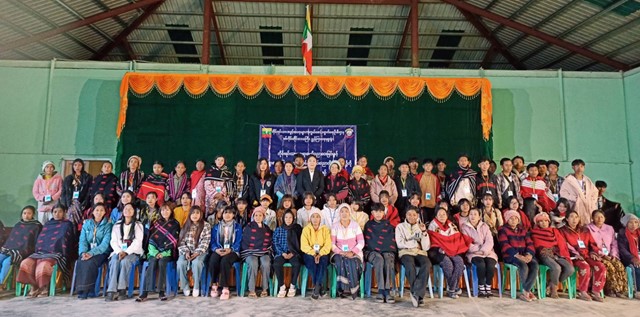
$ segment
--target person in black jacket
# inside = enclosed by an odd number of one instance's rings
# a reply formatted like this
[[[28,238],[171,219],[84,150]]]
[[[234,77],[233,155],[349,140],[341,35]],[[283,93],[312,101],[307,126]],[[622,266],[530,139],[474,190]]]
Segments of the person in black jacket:
[[[77,158],[73,162],[72,166],[73,170],[72,174],[66,176],[63,182],[62,191],[60,201],[64,206],[68,206],[68,218],[75,226],[77,229],[78,224],[82,224],[84,220],[83,217],[83,211],[88,208],[91,202],[91,197],[88,195],[94,178],[84,170],[85,165],[82,159]]]
[[[275,176],[270,172],[268,160],[263,157],[258,160],[255,173],[250,177],[249,197],[250,205],[255,207],[260,205],[259,199],[265,194],[270,196],[274,195]],[[272,203],[270,207],[272,209],[276,209],[275,203]]]
[[[619,230],[617,238],[620,261],[627,267],[631,267],[635,272],[635,298],[640,300],[640,246],[639,248],[640,240],[640,222],[637,216],[629,214],[624,216],[621,221],[624,227]]]
[[[607,189],[607,182],[600,180],[595,181],[595,185],[598,190],[598,198],[597,205],[598,209],[603,210],[605,215],[605,224],[612,226],[616,232],[620,231],[623,227],[621,220],[625,215],[625,213],[621,207],[619,203],[607,199],[604,195]]]
[[[415,178],[410,174],[410,170],[408,162],[402,161],[399,166],[400,173],[395,177],[394,181],[396,185],[398,196],[395,205],[398,210],[400,214],[401,221],[404,221],[406,208],[410,205],[409,203],[409,199],[412,193],[416,192],[420,193],[420,188],[419,184]]]
[[[307,155],[307,169],[301,171],[297,176],[296,191],[299,197],[303,197],[304,192],[312,192],[316,198],[316,207],[322,206],[324,202],[323,195],[325,186],[324,181],[324,176],[320,168],[317,167],[317,158],[314,154]],[[302,206],[302,201],[299,201],[297,205]]]

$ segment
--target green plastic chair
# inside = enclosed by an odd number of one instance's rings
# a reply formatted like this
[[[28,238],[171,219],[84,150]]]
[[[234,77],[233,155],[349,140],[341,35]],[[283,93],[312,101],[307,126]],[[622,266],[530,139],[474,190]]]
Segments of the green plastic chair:
[[[518,288],[517,287],[518,275],[517,270],[518,272],[518,267],[512,264],[504,263],[503,268],[503,281],[501,287],[504,294],[504,290],[507,278],[507,273],[509,273],[510,286],[510,290],[511,298],[514,299],[516,298]],[[534,286],[537,290],[538,298],[541,298],[541,289],[539,276],[537,276]],[[520,285],[519,290],[522,291],[522,285]]]
[[[16,283],[15,282],[17,267],[16,265],[11,265],[7,274],[5,277],[4,281],[2,281],[2,285],[4,285],[6,290],[11,290],[12,284]]]
[[[547,279],[547,275],[549,267],[541,264],[539,267],[540,297],[542,299],[546,298]],[[570,277],[563,281],[562,282],[563,288],[568,294],[570,299],[574,299],[576,296],[576,285],[575,281],[571,283],[571,277]]]
[[[49,292],[48,296],[52,297],[55,296],[56,286],[56,282],[58,270],[58,266],[56,263],[53,267],[53,269],[50,281],[49,288]],[[23,286],[22,283],[16,282],[16,296],[26,296],[30,287],[28,284]],[[63,292],[66,291],[66,285],[63,284],[62,288]]]
[[[272,297],[276,297],[278,292],[278,280],[276,274],[273,274],[273,277],[271,285],[271,295]],[[305,271],[307,271],[305,264],[301,264],[299,280],[295,282],[297,290],[298,289],[300,289],[300,280],[304,274],[309,274]],[[283,267],[287,267],[290,268],[292,267],[290,263],[285,263]],[[306,294],[306,290],[302,290],[301,289],[302,298]],[[304,285],[304,288],[306,289],[306,285]],[[306,281],[308,279],[302,279]]]
[[[334,265],[335,264],[331,264],[329,265],[329,269],[331,280],[331,296],[332,298],[336,298],[337,294],[337,270]],[[363,269],[361,274],[359,284],[360,282],[360,298],[364,298],[365,293],[364,288],[364,269]]]
[[[242,267],[241,284],[239,289],[240,289],[239,297],[243,297],[245,296],[245,292],[247,288],[248,278],[248,265],[245,263],[243,263]],[[271,278],[270,278],[268,282],[269,282],[269,289],[266,291],[270,292],[272,287],[273,289]],[[262,270],[262,268],[259,269]]]
[[[633,267],[631,266],[627,266],[626,269],[628,284],[628,296],[631,300],[634,296],[635,284],[635,271]]]

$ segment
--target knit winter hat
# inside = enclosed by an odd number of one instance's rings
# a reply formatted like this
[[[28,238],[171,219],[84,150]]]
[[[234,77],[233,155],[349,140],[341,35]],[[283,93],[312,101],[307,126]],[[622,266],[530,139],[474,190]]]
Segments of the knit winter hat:
[[[504,217],[505,222],[508,222],[511,217],[517,217],[520,222],[521,222],[521,218],[519,212],[517,211],[511,210],[509,210],[505,212]]]
[[[632,219],[639,220],[639,219],[636,215],[632,214],[626,214],[623,218],[622,216],[621,222],[624,227],[626,227],[629,221],[634,220]]]
[[[343,209],[341,208],[347,208],[350,214],[350,215],[354,215],[355,214],[352,209],[350,205],[346,203],[343,203],[339,205],[337,209],[339,212]]]
[[[358,172],[364,175],[365,173],[365,172],[364,168],[358,165],[354,166],[351,173],[352,175],[356,173],[357,172]]]
[[[134,159],[138,161],[138,168],[140,168],[142,164],[142,158],[136,155],[132,155],[128,160],[127,163],[127,167],[131,166],[130,165],[131,160],[135,160]]]
[[[543,212],[536,214],[534,218],[534,222],[536,225],[539,221],[544,220],[550,221],[550,219],[549,215],[545,212]]]
[[[395,164],[395,160],[392,156],[388,156],[383,160],[383,164],[385,164],[389,161],[393,161]]]
[[[261,206],[257,206],[259,207],[254,208],[252,216],[253,219],[253,214],[254,216],[256,212],[260,212],[264,215],[266,215],[266,209]]]
[[[330,162],[329,167],[329,169],[332,165],[336,164],[338,167],[339,172],[342,168],[342,166],[339,161],[335,160],[334,160]]]
[[[314,214],[316,214],[320,215],[321,218],[322,216],[322,215],[319,209],[315,208],[312,208],[310,213],[309,214],[309,218],[308,220],[310,224],[311,220],[311,216]]]
[[[45,169],[48,165],[52,165],[54,168],[55,171],[55,165],[52,161],[48,160],[46,161],[44,161],[42,165],[42,171],[43,173]]]

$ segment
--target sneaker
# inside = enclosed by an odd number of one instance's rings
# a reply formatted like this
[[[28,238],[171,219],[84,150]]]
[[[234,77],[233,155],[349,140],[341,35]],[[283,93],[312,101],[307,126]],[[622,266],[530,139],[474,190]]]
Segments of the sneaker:
[[[395,297],[393,293],[390,293],[390,294],[386,296],[385,301],[386,299],[386,303],[391,303],[389,304],[395,303]]]
[[[296,295],[296,289],[294,285],[290,285],[290,287],[288,291],[286,296],[289,297],[295,297]]]
[[[214,298],[218,297],[220,294],[218,292],[218,287],[217,285],[213,285],[211,286],[210,295],[213,299]]]
[[[191,293],[189,289],[185,289],[184,288],[183,293],[186,297],[190,296]]]
[[[418,297],[411,292],[410,291],[410,296],[412,303],[413,307],[417,308],[419,304],[419,300]]]
[[[159,293],[159,297],[160,301],[167,301],[168,299],[164,292],[162,291],[160,292]]]
[[[277,298],[285,298],[287,295],[287,290],[285,286],[283,285],[282,285],[279,290],[278,295],[277,293]]]
[[[378,295],[376,297],[376,302],[380,303],[384,303],[385,302],[385,298],[384,294],[380,293],[378,293]]]
[[[528,292],[528,296],[530,300],[531,299],[533,301],[539,300],[538,299],[532,292]]]
[[[491,285],[485,285],[485,297],[488,298],[493,297],[493,295]]]
[[[456,292],[457,295],[461,295],[462,293],[462,289],[460,288],[456,288],[455,294]]]
[[[116,293],[114,292],[107,292],[107,297],[106,295],[105,301],[109,302],[114,301],[118,300],[117,299]]]
[[[313,301],[314,300],[318,300],[319,298],[319,294],[318,294],[314,292],[311,297]]]
[[[137,298],[136,299],[135,301],[138,302],[142,302],[146,300],[148,295],[149,294],[145,291],[143,291],[141,295]]]
[[[418,306],[421,307],[425,306],[424,299],[420,297],[418,301]]]
[[[228,300],[230,297],[230,292],[228,288],[224,288],[221,293],[220,298],[220,300]]]
[[[192,293],[192,296],[195,297],[199,297],[200,293],[199,294],[199,289],[194,289]]]
[[[128,298],[125,290],[119,290],[118,295],[118,300],[124,300]]]
[[[582,291],[579,291],[576,296],[579,299],[587,301],[592,301],[592,299],[590,295],[586,292]]]
[[[459,296],[456,291],[450,292],[448,290],[447,295],[447,296],[453,299],[458,299],[459,297]]]

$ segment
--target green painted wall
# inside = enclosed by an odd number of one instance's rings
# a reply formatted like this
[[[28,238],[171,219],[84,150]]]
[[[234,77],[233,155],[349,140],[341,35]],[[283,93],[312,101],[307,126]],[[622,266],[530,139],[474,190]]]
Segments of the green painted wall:
[[[639,122],[640,116],[640,74],[631,72],[625,77],[618,73],[563,73],[552,71],[538,72],[443,70],[414,70],[406,68],[317,67],[313,73],[320,75],[349,75],[451,77],[487,77],[492,81],[494,102],[494,157],[498,160],[504,156],[522,155],[529,161],[539,158],[559,160],[562,174],[570,172],[570,161],[578,157],[587,161],[587,174],[594,179],[605,179],[609,184],[609,197],[621,202],[627,211],[633,207],[633,197],[640,198],[639,166],[629,164],[632,159],[640,159],[640,137],[635,133],[629,133],[631,139],[627,140],[627,123]],[[301,69],[294,67],[208,67],[196,65],[135,64],[131,63],[56,62],[52,71],[50,62],[20,62],[0,61],[0,174],[5,181],[0,183],[0,220],[10,226],[18,220],[20,207],[35,203],[31,196],[31,187],[43,160],[51,159],[60,167],[61,160],[77,157],[114,159],[116,147],[115,130],[118,112],[120,78],[128,70],[161,72],[287,74],[299,74]],[[637,176],[632,184],[630,172]]]
[[[640,121],[640,69],[636,69],[625,73],[624,84],[624,92],[626,99],[626,108],[627,118],[626,123],[628,127],[629,146],[631,159],[632,163],[631,167],[632,183],[632,189],[634,200],[634,206],[636,211],[640,211],[640,137],[639,130],[637,126]]]

